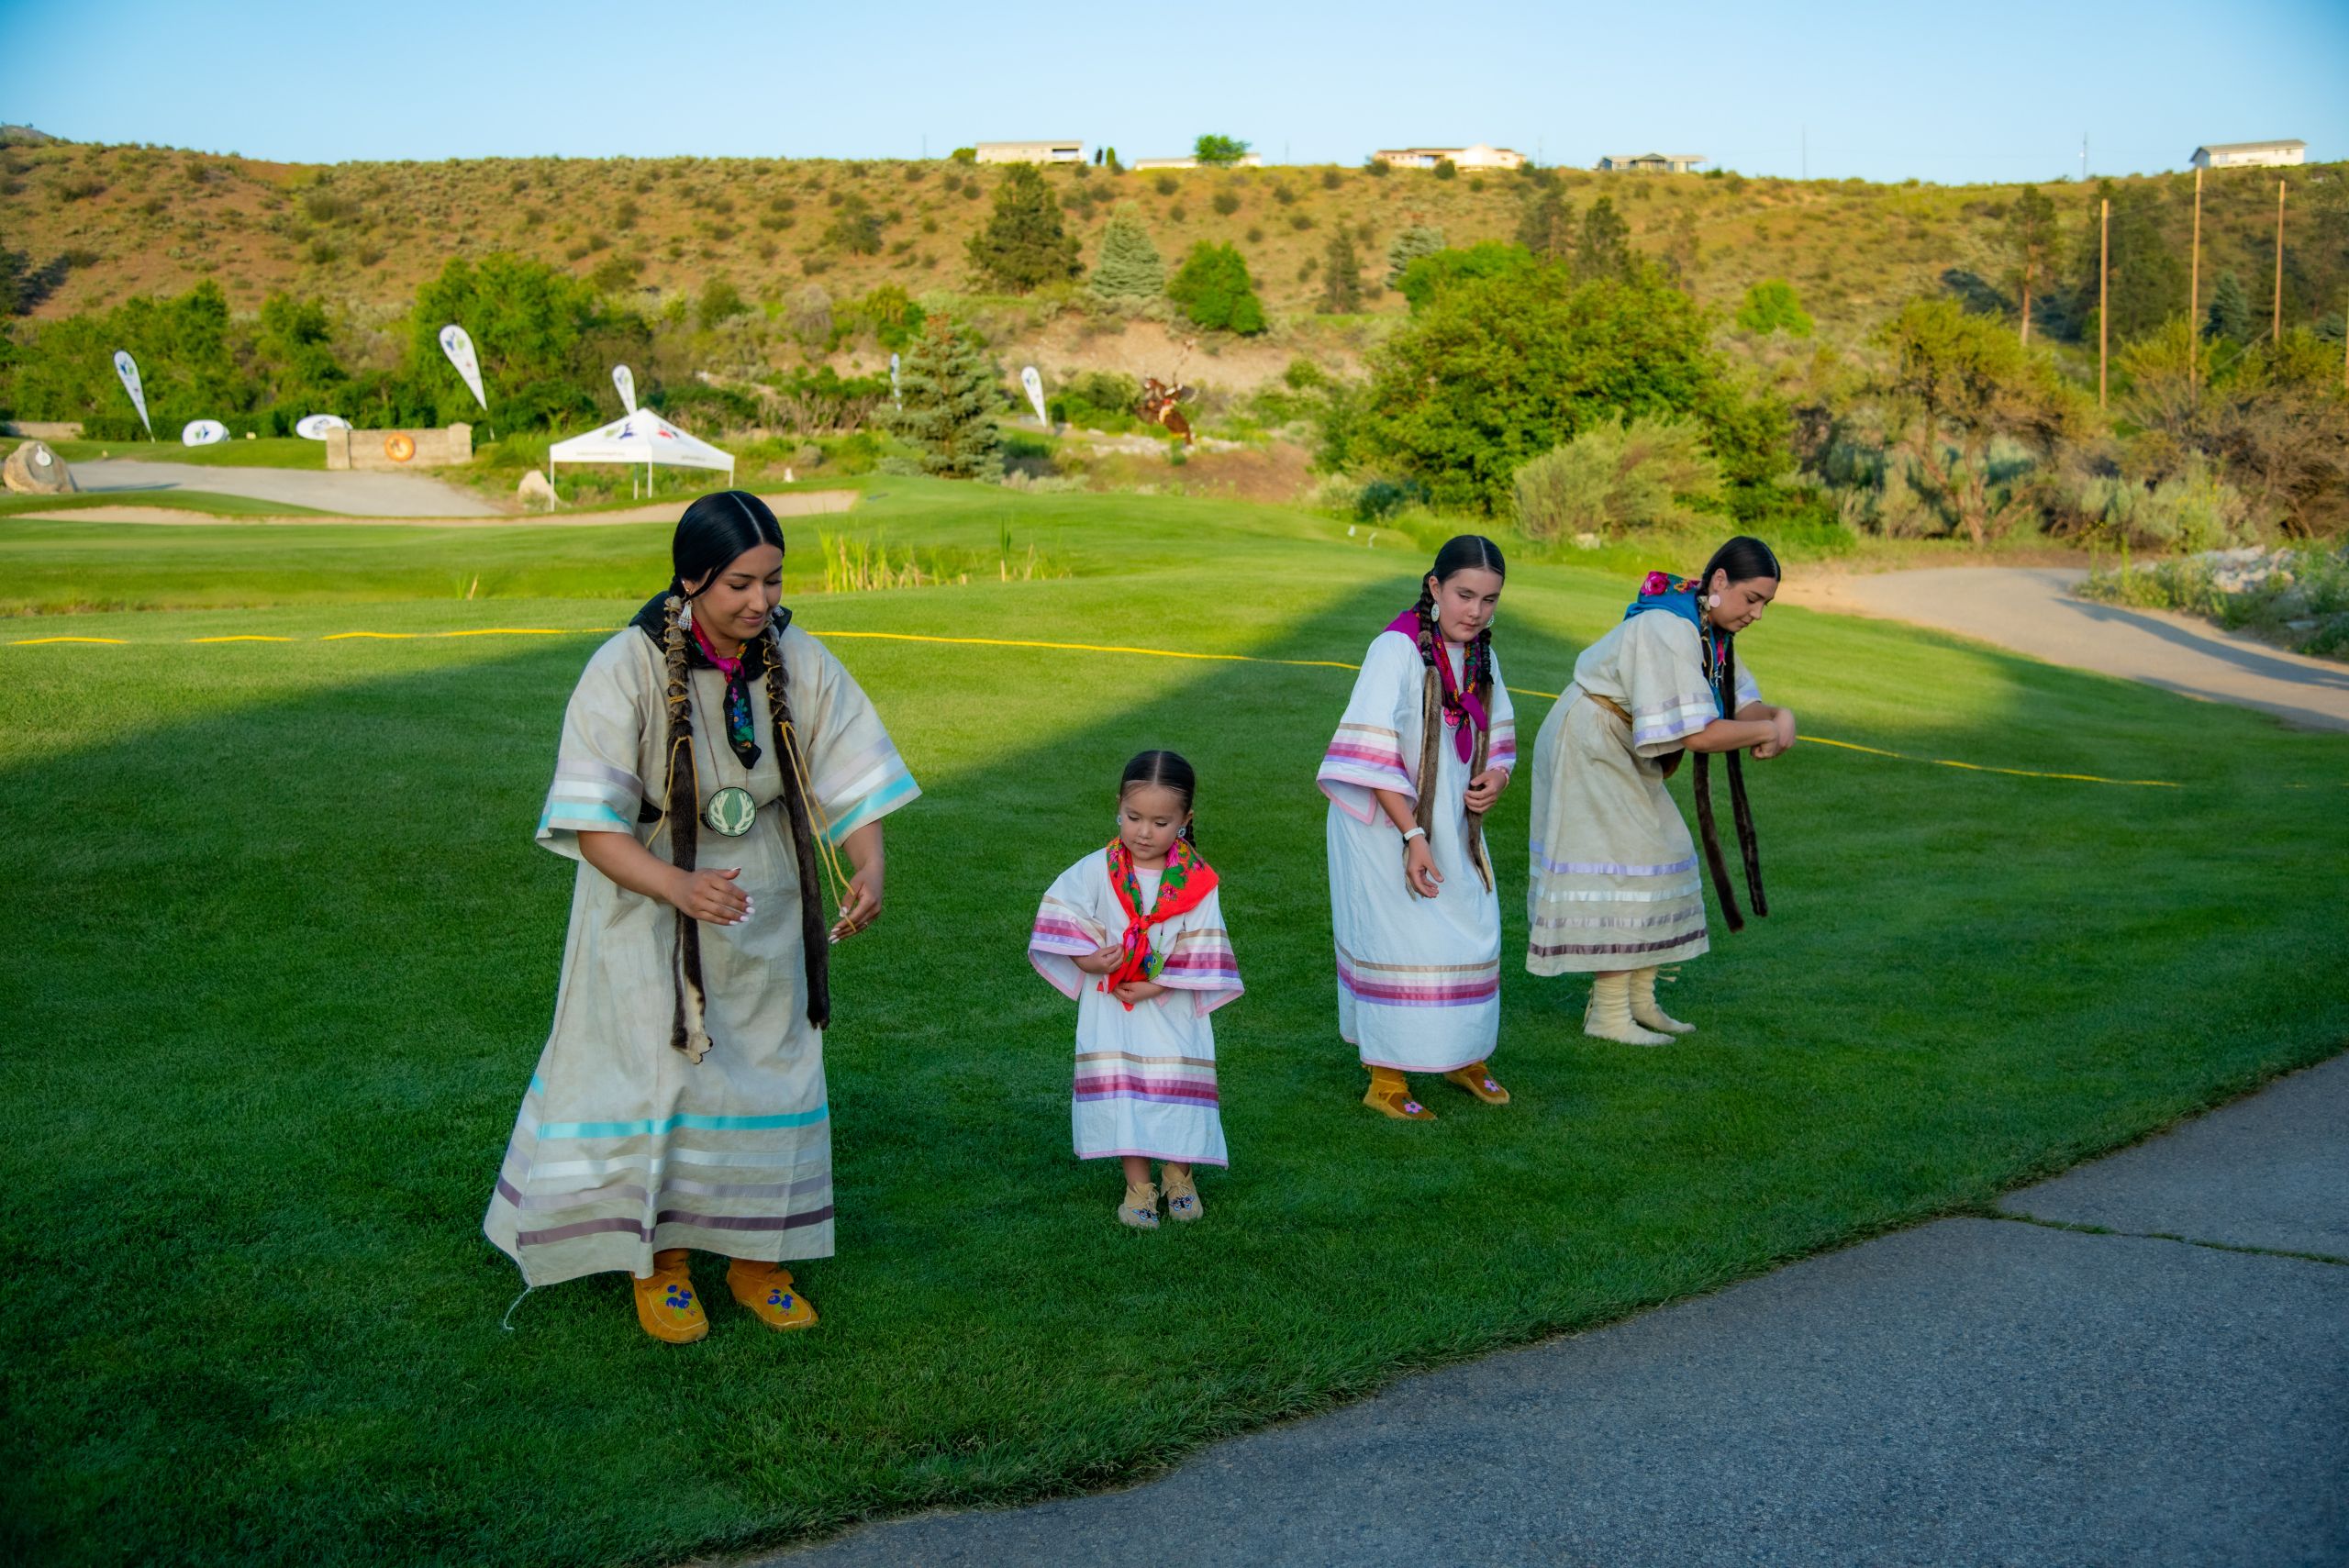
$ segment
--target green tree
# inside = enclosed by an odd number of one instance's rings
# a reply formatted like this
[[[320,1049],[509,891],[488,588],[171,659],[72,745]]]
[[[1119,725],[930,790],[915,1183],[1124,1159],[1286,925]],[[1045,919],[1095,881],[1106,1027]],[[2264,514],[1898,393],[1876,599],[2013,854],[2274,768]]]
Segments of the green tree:
[[[1784,279],[1766,279],[1750,285],[1735,316],[1737,327],[1764,336],[1784,330],[1791,337],[1807,338],[1812,335],[1815,324],[1811,317],[1801,308],[1798,295],[1790,284]]]
[[[1495,241],[1484,241],[1466,248],[1443,250],[1416,259],[1405,271],[1398,286],[1414,313],[1425,307],[1438,292],[1468,279],[1514,275],[1530,271],[1539,264],[1524,247]]]
[[[1010,293],[1026,294],[1043,284],[1074,277],[1080,270],[1077,241],[1065,232],[1060,206],[1040,172],[1030,164],[1011,164],[996,193],[990,220],[968,240],[968,258],[984,279]]]
[[[2030,339],[2033,293],[2043,287],[2053,274],[2057,239],[2055,204],[2034,185],[2026,184],[2009,208],[2007,219],[2007,239],[2012,260],[2009,277],[2021,300],[2021,341],[2027,343]]]
[[[1328,314],[1349,314],[1360,311],[1363,302],[1359,256],[1351,232],[1341,225],[1332,232],[1325,247],[1322,264],[1323,286],[1319,310]]]
[[[1000,435],[995,417],[999,401],[999,377],[975,334],[940,317],[933,319],[902,361],[900,381],[902,406],[888,415],[888,426],[915,448],[923,473],[950,479],[1000,479],[1003,462]]]
[[[404,423],[445,423],[481,417],[472,395],[447,363],[437,337],[445,323],[464,325],[475,344],[493,411],[507,429],[600,417],[596,390],[609,372],[607,351],[615,335],[649,345],[649,335],[611,315],[592,284],[540,261],[496,251],[474,262],[452,257],[439,276],[421,286],[410,316],[406,353],[398,382],[381,388],[375,415]]]
[[[1197,243],[1166,289],[1167,295],[1184,307],[1188,319],[1201,328],[1250,335],[1264,331],[1266,321],[1245,262],[1238,250],[1230,245],[1212,245],[1203,240]]]
[[[1444,233],[1440,228],[1416,224],[1403,229],[1390,243],[1387,250],[1387,287],[1399,288],[1404,275],[1413,261],[1445,249]]]
[[[2203,326],[2203,336],[2241,344],[2250,342],[2257,331],[2250,298],[2236,274],[2230,270],[2221,275],[2215,287]]]
[[[1536,187],[1538,195],[1525,204],[1516,233],[1517,243],[1541,261],[1558,263],[1569,260],[1574,239],[1573,209],[1560,186],[1553,183]]]
[[[899,284],[885,284],[873,288],[853,308],[853,316],[873,327],[877,343],[886,350],[903,350],[923,332],[928,317],[924,307]]]
[[[2188,291],[2185,264],[2164,234],[2163,196],[2151,185],[2117,186],[2111,180],[2101,180],[2087,206],[2075,270],[2077,312],[2088,339],[2096,338],[2100,219],[2098,201],[2110,199],[2110,334],[2115,342],[2147,336],[2180,309]]]
[[[706,330],[712,329],[732,317],[745,313],[749,307],[737,287],[729,280],[720,278],[707,284],[697,304],[697,314],[700,326]]]
[[[1093,295],[1106,300],[1144,300],[1156,297],[1164,290],[1165,264],[1144,226],[1128,208],[1120,207],[1104,225],[1097,261],[1087,284]]]
[[[1495,512],[1509,505],[1514,474],[1524,463],[1604,420],[1704,416],[1720,395],[1721,371],[1702,315],[1686,295],[1658,281],[1599,279],[1576,284],[1562,268],[1542,267],[1501,276],[1472,278],[1442,290],[1371,355],[1369,380],[1360,397],[1345,406],[1343,440],[1325,436],[1325,447],[1422,482],[1437,505]]]
[[[1194,155],[1200,165],[1211,167],[1229,167],[1238,164],[1250,151],[1251,144],[1245,140],[1219,134],[1202,134],[1195,141]]]
[[[1616,210],[1610,197],[1598,197],[1585,216],[1575,261],[1576,274],[1585,278],[1630,279],[1636,269],[1636,258],[1630,242],[1630,227]]]
[[[1876,344],[1891,351],[1894,362],[1880,386],[1890,401],[1897,428],[1903,427],[1920,469],[1976,544],[2027,512],[2032,502],[2019,491],[1995,507],[1991,497],[1989,451],[1993,439],[2008,437],[2044,455],[2085,427],[2079,399],[2047,361],[1990,319],[1968,314],[1953,299],[1912,300],[1876,334]],[[1953,446],[1959,455],[1954,463],[1946,454]]]

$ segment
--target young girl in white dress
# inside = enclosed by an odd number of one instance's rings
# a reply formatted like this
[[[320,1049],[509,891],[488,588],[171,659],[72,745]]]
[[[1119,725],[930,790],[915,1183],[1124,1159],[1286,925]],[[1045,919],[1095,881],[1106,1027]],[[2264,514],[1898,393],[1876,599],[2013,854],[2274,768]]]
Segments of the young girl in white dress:
[[[1195,771],[1175,752],[1153,750],[1136,756],[1124,770],[1118,795],[1117,837],[1060,874],[1043,898],[1030,938],[1030,962],[1046,980],[1078,1004],[1072,1129],[1078,1159],[1120,1159],[1126,1184],[1117,1218],[1129,1228],[1156,1229],[1161,1189],[1150,1180],[1152,1160],[1163,1162],[1165,1212],[1176,1221],[1195,1221],[1204,1213],[1192,1172],[1195,1164],[1229,1165],[1219,1110],[1212,1013],[1243,990],[1218,899],[1217,874],[1197,853],[1192,830]]]
[[[1508,784],[1517,759],[1513,712],[1493,653],[1490,632],[1506,570],[1498,549],[1482,536],[1461,536],[1445,543],[1423,580],[1418,602],[1375,638],[1317,778],[1330,802],[1326,826],[1341,1039],[1356,1047],[1371,1079],[1364,1104],[1388,1117],[1419,1122],[1434,1117],[1411,1093],[1407,1073],[1438,1073],[1488,1106],[1510,1099],[1489,1069],[1499,1021],[1499,909],[1481,822]]]

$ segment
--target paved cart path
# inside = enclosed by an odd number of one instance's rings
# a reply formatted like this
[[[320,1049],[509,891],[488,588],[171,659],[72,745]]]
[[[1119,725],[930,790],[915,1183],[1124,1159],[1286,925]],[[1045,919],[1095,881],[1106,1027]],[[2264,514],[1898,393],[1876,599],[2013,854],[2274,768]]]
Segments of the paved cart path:
[[[1821,610],[1895,618],[1969,636],[2044,660],[2135,680],[2196,698],[2232,703],[2270,712],[2298,728],[2349,730],[2349,665],[2295,654],[2188,616],[2098,604],[2071,597],[2070,589],[2087,574],[2075,567],[1957,567],[1793,578],[1786,586],[1787,602]]]
[[[1123,1565],[1723,1564],[2336,1564],[2349,1561],[2349,1056],[2343,1056],[2132,1149],[2007,1197],[1998,1217],[1944,1220],[1797,1263],[1761,1278],[1595,1331],[1419,1376],[1346,1409],[1210,1447],[1163,1478],[1131,1489],[1013,1510],[923,1514],[760,1561],[772,1568]]]

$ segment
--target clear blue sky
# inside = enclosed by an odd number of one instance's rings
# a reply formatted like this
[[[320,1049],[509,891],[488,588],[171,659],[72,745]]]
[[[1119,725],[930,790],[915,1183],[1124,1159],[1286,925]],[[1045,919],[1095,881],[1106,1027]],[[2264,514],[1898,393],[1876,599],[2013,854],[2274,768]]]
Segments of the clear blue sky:
[[[2198,142],[2298,136],[2316,160],[2349,158],[2349,2],[2332,0],[1938,6],[1828,2],[1803,6],[1699,0],[1640,7],[1363,2],[1186,6],[1187,23],[1148,5],[872,4],[514,5],[416,0],[383,6],[217,0],[197,6],[121,0],[1,0],[0,117],[78,140],[158,143],[297,161],[516,155],[934,156],[976,139],[1071,135],[1131,157],[1178,152],[1208,129],[1249,139],[1268,161],[1355,162],[1376,145],[1488,141],[1575,166],[1609,151],[1694,152],[1746,172],[1799,173],[1818,177],[2009,181],[2076,175],[2084,131],[2093,173],[2181,168]]]

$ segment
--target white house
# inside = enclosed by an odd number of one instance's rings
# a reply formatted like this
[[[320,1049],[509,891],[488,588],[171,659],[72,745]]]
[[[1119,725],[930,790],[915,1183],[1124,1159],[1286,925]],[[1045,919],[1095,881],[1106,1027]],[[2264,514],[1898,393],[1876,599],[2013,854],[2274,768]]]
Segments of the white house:
[[[1085,144],[1074,138],[1044,140],[978,142],[975,147],[975,161],[980,163],[1082,163],[1085,161]]]
[[[1636,155],[1608,155],[1600,157],[1595,167],[1602,172],[1657,172],[1677,173],[1694,172],[1698,165],[1708,161],[1701,155],[1665,154],[1651,152]]]
[[[1482,143],[1463,147],[1419,147],[1379,150],[1373,154],[1374,159],[1396,168],[1431,169],[1447,160],[1462,172],[1518,169],[1529,161],[1522,153]]]
[[[2199,170],[2229,167],[2299,165],[2305,162],[2306,143],[2299,139],[2226,144],[2208,144],[2195,148],[2189,165]]]

